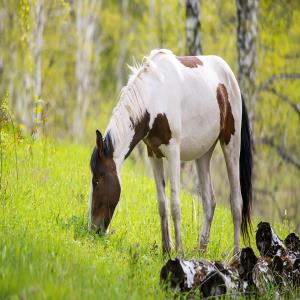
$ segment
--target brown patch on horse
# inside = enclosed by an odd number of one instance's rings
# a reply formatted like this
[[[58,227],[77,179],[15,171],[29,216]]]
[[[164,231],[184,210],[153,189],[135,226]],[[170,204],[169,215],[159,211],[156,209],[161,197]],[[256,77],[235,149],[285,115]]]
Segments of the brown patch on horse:
[[[176,56],[177,59],[185,66],[189,68],[196,68],[200,65],[203,65],[203,63],[198,57],[194,56]]]
[[[230,103],[228,99],[228,93],[226,88],[225,85],[220,83],[217,88],[217,100],[219,105],[220,111],[220,133],[219,138],[221,143],[225,143],[227,145],[230,141],[231,135],[235,134],[234,119],[232,112]]]
[[[144,140],[148,147],[148,155],[152,157],[154,152],[157,158],[161,158],[164,156],[160,149],[159,148],[160,145],[165,144],[163,145],[168,145],[171,138],[171,131],[170,129],[168,120],[165,114],[158,114],[155,119],[151,128],[147,136]]]
[[[153,157],[153,152],[151,148],[147,145],[147,151],[148,157]]]
[[[125,157],[125,159],[129,156],[131,152],[138,142],[144,138],[149,131],[149,127],[150,115],[147,110],[141,120],[134,124],[133,120],[132,122],[132,126],[134,129],[135,133],[129,147],[129,151],[127,153]]]

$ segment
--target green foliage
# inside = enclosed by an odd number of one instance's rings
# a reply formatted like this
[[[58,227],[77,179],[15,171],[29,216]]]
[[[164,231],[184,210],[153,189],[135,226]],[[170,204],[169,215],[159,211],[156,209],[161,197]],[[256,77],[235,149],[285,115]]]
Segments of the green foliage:
[[[127,161],[123,174],[123,189],[122,198],[111,227],[115,232],[103,239],[86,232],[86,201],[89,182],[88,165],[90,149],[65,143],[59,145],[46,139],[34,144],[29,136],[34,114],[42,110],[45,117],[45,132],[49,139],[69,139],[77,93],[76,70],[77,51],[76,13],[76,1],[57,0],[45,2],[45,22],[42,51],[42,105],[37,105],[32,86],[35,65],[34,58],[35,0],[7,1],[0,2],[0,124],[1,166],[0,195],[0,298],[103,298],[154,298],[166,297],[158,284],[158,274],[163,261],[160,252],[160,230],[153,182],[144,176],[137,177],[133,169],[142,168]],[[269,90],[259,90],[260,85],[275,74],[299,73],[300,33],[300,1],[266,0],[260,2],[257,81],[257,103],[255,115],[256,155],[254,212],[268,220],[292,220],[299,231],[300,225],[300,206],[299,171],[283,161],[275,150],[260,143],[262,137],[270,137],[290,155],[300,161],[299,118],[291,104],[299,103],[299,80],[276,80],[268,87],[276,90],[277,96]],[[96,127],[104,131],[112,110],[118,99],[120,86],[125,85],[129,73],[126,65],[139,61],[154,48],[166,47],[181,55],[185,55],[185,1],[165,0],[153,1],[154,7],[150,7],[150,1],[129,1],[126,19],[120,1],[104,1],[96,16],[96,26],[93,49],[91,77],[91,100],[85,125],[85,141],[92,149]],[[201,1],[201,35],[204,53],[221,55],[236,72],[236,9],[234,1]],[[232,227],[230,215],[226,209],[219,207],[214,221],[208,258],[226,258],[232,251]],[[197,225],[196,219],[197,201],[193,196],[182,194],[184,242],[188,257],[196,256]],[[223,159],[219,148],[213,159],[213,173],[217,202],[228,203],[228,183]],[[283,100],[277,93],[286,95],[291,103]],[[286,232],[277,228],[279,235],[284,236]]]
[[[63,143],[59,145],[47,140],[36,142],[22,139],[17,141],[18,169],[18,180],[14,171],[16,165],[10,147],[3,147],[3,181],[1,186],[0,201],[0,299],[16,299],[20,298],[43,299],[153,299],[173,297],[172,292],[163,290],[159,284],[159,272],[166,259],[161,256],[161,238],[154,183],[151,179],[136,173],[130,162],[126,163],[122,172],[122,195],[111,225],[109,234],[100,237],[87,231],[87,202],[90,177],[88,166],[91,149],[81,146]],[[207,257],[211,259],[221,259],[227,262],[232,253],[233,237],[233,227],[229,211],[218,206],[212,228],[212,234]],[[196,215],[198,209],[197,200],[184,192],[181,199],[183,240],[187,258],[200,257],[196,250],[198,233]],[[287,231],[282,225],[276,229],[280,236],[285,236]]]

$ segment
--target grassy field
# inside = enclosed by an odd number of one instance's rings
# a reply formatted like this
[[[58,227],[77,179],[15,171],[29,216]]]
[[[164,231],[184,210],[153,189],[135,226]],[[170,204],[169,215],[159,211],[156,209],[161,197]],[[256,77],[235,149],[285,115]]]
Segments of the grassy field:
[[[162,289],[159,284],[159,272],[166,259],[161,256],[161,235],[153,180],[138,173],[130,161],[126,162],[122,171],[122,196],[109,229],[111,233],[102,238],[87,231],[87,206],[88,190],[90,179],[89,162],[91,148],[65,143],[58,145],[46,140],[34,143],[22,140],[18,141],[16,145],[10,139],[4,145],[2,139],[1,162],[0,230],[0,299],[146,299],[173,298],[172,293]],[[230,213],[227,209],[217,206],[207,258],[228,260],[232,252],[233,238],[233,231]],[[182,192],[181,202],[183,239],[186,258],[199,257],[196,250],[198,226],[196,214],[198,208],[197,199]],[[279,235],[284,237],[287,231],[283,227],[274,226]]]

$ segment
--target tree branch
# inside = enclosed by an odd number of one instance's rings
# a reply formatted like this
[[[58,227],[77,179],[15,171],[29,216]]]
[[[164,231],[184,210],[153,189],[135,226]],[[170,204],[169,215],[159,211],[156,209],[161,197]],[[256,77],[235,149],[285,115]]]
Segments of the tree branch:
[[[277,74],[273,75],[269,78],[263,82],[258,86],[258,91],[261,91],[266,89],[276,81],[279,80],[296,80],[300,79],[300,73],[279,73],[281,74]]]
[[[284,161],[294,166],[299,172],[300,170],[300,162],[287,153],[287,151],[284,147],[279,145],[274,142],[273,138],[263,137],[261,140],[262,144],[268,145],[269,147],[273,148]]]
[[[285,102],[294,109],[297,114],[300,119],[300,102],[296,104],[286,95],[282,94],[275,89],[276,88],[269,87],[265,89],[265,90],[271,93],[272,93]]]

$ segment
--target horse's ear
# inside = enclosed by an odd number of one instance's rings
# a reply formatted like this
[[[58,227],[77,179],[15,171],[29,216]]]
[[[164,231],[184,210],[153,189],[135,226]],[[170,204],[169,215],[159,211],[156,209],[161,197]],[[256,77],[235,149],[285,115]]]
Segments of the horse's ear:
[[[96,145],[100,156],[102,155],[103,151],[103,140],[101,132],[97,129],[96,132]]]

